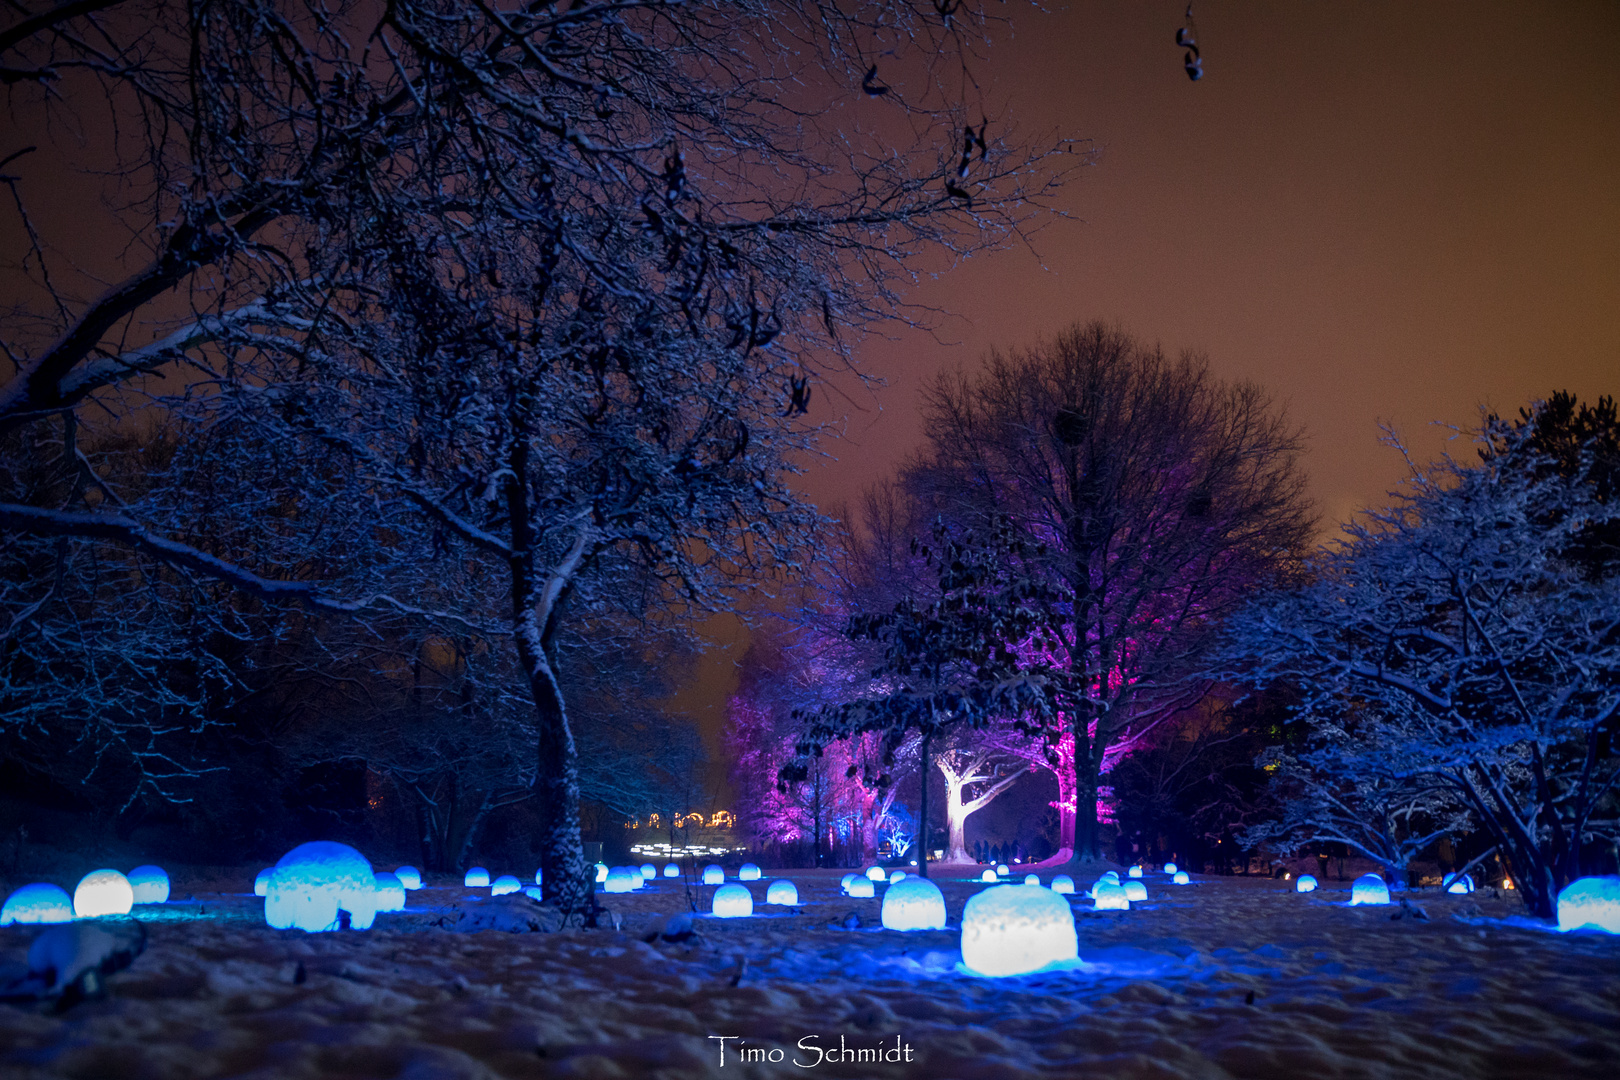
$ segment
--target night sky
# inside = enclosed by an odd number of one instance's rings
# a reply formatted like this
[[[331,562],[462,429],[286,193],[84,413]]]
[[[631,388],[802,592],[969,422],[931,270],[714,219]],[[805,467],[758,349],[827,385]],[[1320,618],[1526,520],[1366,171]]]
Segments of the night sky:
[[[1059,200],[1073,219],[1049,224],[1035,245],[968,262],[920,289],[913,299],[956,313],[933,337],[913,332],[860,348],[861,365],[890,384],[859,411],[821,394],[811,418],[848,415],[849,439],[827,446],[836,461],[815,468],[803,488],[824,507],[855,498],[917,447],[916,391],[939,368],[975,364],[988,347],[1025,345],[1076,320],[1109,319],[1169,350],[1206,350],[1218,375],[1262,382],[1308,431],[1307,473],[1326,534],[1358,507],[1377,501],[1401,477],[1400,457],[1379,445],[1379,422],[1392,422],[1424,460],[1441,452],[1446,434],[1431,422],[1471,424],[1481,403],[1507,413],[1561,388],[1590,399],[1620,386],[1620,3],[1194,3],[1206,77],[1190,83],[1174,38],[1185,4],[1135,1],[1071,3],[1040,13],[1014,7],[1015,36],[991,54],[992,87],[1021,127],[1093,139],[1100,155]],[[717,728],[738,636],[728,624],[713,625],[723,642],[682,702]]]

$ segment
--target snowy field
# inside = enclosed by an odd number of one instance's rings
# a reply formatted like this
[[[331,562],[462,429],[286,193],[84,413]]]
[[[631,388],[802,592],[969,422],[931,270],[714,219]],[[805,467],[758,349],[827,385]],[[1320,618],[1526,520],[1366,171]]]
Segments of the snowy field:
[[[151,931],[147,952],[110,981],[110,995],[60,1015],[0,1006],[0,1076],[105,1078],[300,1077],[388,1078],[800,1076],[974,1078],[1031,1076],[1332,1078],[1337,1077],[1620,1077],[1620,939],[1589,932],[1562,935],[1525,923],[1515,898],[1408,893],[1429,919],[1390,918],[1400,908],[1347,908],[1348,881],[1303,897],[1271,879],[1210,878],[1180,889],[1150,875],[1150,900],[1128,912],[1092,912],[1085,897],[1075,896],[1082,968],[1000,981],[961,974],[956,930],[902,934],[879,929],[879,902],[839,896],[837,872],[794,871],[802,905],[743,920],[695,919],[696,934],[678,943],[643,941],[688,903],[685,884],[662,879],[641,893],[601,897],[621,928],[558,933],[467,930],[479,924],[541,924],[530,901],[452,886],[414,891],[407,912],[380,915],[373,931],[310,935],[264,927],[261,900],[177,875],[174,902],[136,909]],[[980,883],[939,872],[953,926]],[[0,928],[0,963],[19,964],[37,927]],[[840,1050],[883,1050],[888,1062],[834,1060]],[[759,905],[769,875],[750,886]],[[712,889],[693,889],[705,911]]]

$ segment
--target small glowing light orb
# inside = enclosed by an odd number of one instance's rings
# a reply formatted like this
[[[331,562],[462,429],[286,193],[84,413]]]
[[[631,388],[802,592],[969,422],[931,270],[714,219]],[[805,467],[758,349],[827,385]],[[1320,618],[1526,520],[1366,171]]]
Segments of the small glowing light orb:
[[[1040,885],[1041,883],[1038,874],[1027,874],[1024,879],[1024,884],[1029,885]]]
[[[1171,861],[1164,864],[1163,870],[1165,874],[1173,876],[1177,871],[1177,865]]]
[[[500,875],[491,884],[491,896],[499,896],[519,892],[523,885],[515,875]]]
[[[1295,887],[1297,893],[1307,893],[1315,891],[1318,887],[1318,881],[1313,875],[1307,874],[1303,874],[1297,879]]]
[[[1008,865],[1003,863],[997,865],[995,869],[998,876],[1007,876],[1010,872]]]
[[[1077,958],[1077,938],[1073,916],[1067,901],[1049,889],[1031,885],[996,885],[971,897],[964,906],[961,941],[963,964],[973,971],[986,976],[1011,976],[1035,971],[1053,963]]]
[[[1130,902],[1124,888],[1119,884],[1101,879],[1093,888],[1094,910],[1129,910]]]
[[[887,880],[891,885],[905,879],[908,875],[905,871],[896,869],[890,873]]]
[[[643,879],[649,881],[656,878],[658,872],[656,866],[650,863],[643,863],[640,868],[640,872]]]
[[[1076,889],[1073,879],[1068,875],[1054,875],[1050,887],[1053,892],[1066,895],[1072,895]]]
[[[665,865],[663,869],[663,876],[666,878],[676,878],[680,876],[680,868],[678,864],[671,862]]]
[[[1127,873],[1129,878],[1138,879],[1143,877],[1143,869],[1141,865],[1136,865],[1129,868]]]
[[[865,877],[855,877],[850,882],[848,888],[848,895],[853,898],[871,898],[876,895],[874,882],[870,879]]]
[[[760,868],[756,864],[750,863],[744,863],[739,869],[738,878],[742,881],[750,881],[759,880],[761,876]]]
[[[374,874],[375,890],[375,903],[377,912],[395,912],[404,910],[406,902],[406,892],[404,884],[395,873],[382,872]]]
[[[415,866],[404,865],[397,868],[394,874],[399,880],[403,888],[410,890],[422,889],[422,880],[420,872]]]
[[[896,883],[886,890],[882,903],[881,914],[882,925],[887,929],[903,931],[934,929],[943,929],[946,924],[946,909],[942,892],[933,882],[919,877],[912,877]]]
[[[337,842],[319,841],[300,845],[279,859],[268,883],[265,904],[265,922],[274,929],[296,928],[312,933],[333,930],[339,926],[339,912],[348,912],[350,928],[363,931],[373,925],[376,909],[376,877],[368,860],[354,848]]]
[[[595,880],[598,884],[605,882],[611,869],[605,864],[599,862],[594,864]]]
[[[538,886],[543,884],[543,868],[537,868],[534,875],[534,884]]]
[[[1120,879],[1118,873],[1115,871],[1107,871],[1100,877],[1103,879],[1108,880],[1116,884],[1120,884]]]
[[[1180,885],[1185,885],[1190,884],[1190,875],[1185,871],[1178,870],[1172,877],[1173,884]]]
[[[162,868],[155,865],[142,865],[133,869],[127,876],[133,891],[135,904],[153,904],[166,902],[170,894],[170,878]]]
[[[261,897],[266,895],[269,882],[274,869],[273,867],[263,869],[256,875],[254,883],[254,895]]]
[[[467,870],[464,877],[464,887],[489,887],[491,882],[489,871],[481,866],[474,866]]]
[[[1123,888],[1127,900],[1133,903],[1146,901],[1148,897],[1145,885],[1142,881],[1133,879],[1125,881]]]
[[[1512,891],[1515,887],[1513,880],[1509,877],[1504,877],[1503,886],[1504,890]]]
[[[1467,894],[1475,891],[1475,883],[1471,877],[1465,874],[1454,874],[1446,877],[1443,882],[1445,890],[1448,894],[1459,895]]]
[[[767,889],[765,903],[769,905],[778,905],[790,906],[798,904],[798,895],[795,883],[785,879],[779,879],[770,883]]]
[[[1611,934],[1620,934],[1620,877],[1613,876],[1597,877],[1582,877],[1568,884],[1557,896],[1558,927],[1562,932],[1587,927],[1598,929]]]
[[[543,891],[540,885],[530,885],[523,888],[522,893],[537,902],[543,901]]]
[[[703,870],[702,881],[703,885],[720,885],[725,881],[724,869],[717,864],[710,864]]]
[[[1352,885],[1350,905],[1370,904],[1375,905],[1390,904],[1389,888],[1379,874],[1369,873],[1356,879]]]
[[[840,880],[840,887],[841,891],[848,893],[851,882],[855,880],[858,875],[851,873],[845,873]]]
[[[995,870],[991,869],[986,869],[982,874],[980,880],[986,883],[994,883],[998,880],[998,876]]]
[[[9,895],[0,909],[0,926],[14,924],[49,924],[70,922],[75,916],[72,901],[67,892],[58,886],[47,883],[35,883],[23,886]]]
[[[868,868],[865,872],[866,878],[875,882],[883,881],[887,879],[888,875],[881,867],[875,865]]]
[[[100,869],[90,872],[81,879],[73,895],[73,907],[77,917],[84,918],[112,915],[127,915],[134,903],[134,892],[128,878],[119,871],[112,869]]]
[[[712,912],[716,917],[725,918],[747,917],[753,915],[753,903],[751,894],[747,887],[740,884],[733,883],[723,885],[715,891],[712,903]]]
[[[637,883],[643,880],[638,870],[632,867],[621,866],[611,868],[603,885],[604,891],[610,893],[627,893],[632,891],[637,887]]]

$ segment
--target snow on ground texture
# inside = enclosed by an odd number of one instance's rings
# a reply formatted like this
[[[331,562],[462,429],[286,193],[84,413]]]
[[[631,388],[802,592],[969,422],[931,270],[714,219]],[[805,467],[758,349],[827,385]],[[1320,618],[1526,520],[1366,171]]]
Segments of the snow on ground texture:
[[[901,934],[877,928],[880,901],[838,895],[838,872],[789,872],[804,904],[743,920],[694,919],[696,935],[676,944],[640,940],[687,903],[684,882],[663,880],[639,893],[602,898],[623,929],[558,933],[452,932],[485,905],[528,903],[519,896],[492,900],[457,885],[412,892],[406,912],[380,915],[373,930],[312,935],[268,929],[253,896],[203,893],[177,877],[175,901],[152,910],[146,954],[109,982],[112,995],[59,1016],[0,1006],[0,1074],[8,1078],[388,1078],[801,1076],[1010,1078],[1024,1075],[1136,1077],[1613,1077],[1620,1069],[1620,939],[1593,934],[1564,935],[1476,921],[1519,913],[1517,900],[1416,893],[1431,920],[1390,919],[1399,907],[1346,907],[1348,882],[1325,881],[1317,894],[1296,895],[1292,882],[1215,878],[1123,912],[1092,912],[1076,898],[1082,970],[1003,980],[975,979],[955,970],[962,904],[983,885],[940,875],[952,928]],[[912,1062],[792,1064],[815,1059],[796,1045],[811,1036],[827,1047],[910,1046]],[[781,1064],[739,1063],[733,1041],[722,1073],[712,1035],[738,1035],[745,1046],[785,1050]],[[38,927],[0,929],[0,963],[20,962]],[[711,889],[696,889],[701,910]]]

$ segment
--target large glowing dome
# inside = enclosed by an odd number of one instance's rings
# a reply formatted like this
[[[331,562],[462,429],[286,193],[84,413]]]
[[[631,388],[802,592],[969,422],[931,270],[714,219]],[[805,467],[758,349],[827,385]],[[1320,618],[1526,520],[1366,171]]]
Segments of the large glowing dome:
[[[858,876],[851,879],[847,887],[847,894],[853,898],[872,898],[876,895],[874,882],[868,877]]]
[[[406,888],[396,873],[380,872],[374,875],[376,911],[381,912],[401,912],[406,906]]]
[[[603,890],[608,893],[627,893],[633,891],[642,880],[639,870],[625,865],[611,868],[603,885]]]
[[[1558,929],[1565,931],[1583,928],[1593,928],[1620,935],[1620,876],[1580,878],[1566,886],[1557,896]]]
[[[1064,874],[1058,874],[1053,877],[1050,887],[1053,892],[1066,895],[1072,895],[1075,890],[1075,885],[1071,876]]]
[[[731,918],[751,916],[753,912],[753,903],[751,894],[746,886],[734,883],[723,885],[715,890],[712,903],[712,912],[716,917]]]
[[[337,842],[319,841],[300,845],[279,859],[268,883],[265,906],[266,923],[276,929],[296,928],[313,933],[338,929],[341,912],[347,912],[351,929],[366,930],[373,924],[376,910],[376,878],[369,861],[355,849]]]
[[[1302,874],[1296,883],[1296,892],[1301,893],[1307,893],[1315,891],[1318,887],[1318,881],[1313,875],[1307,874]]]
[[[514,875],[501,875],[492,881],[490,887],[492,896],[500,896],[519,892],[523,886],[520,880]]]
[[[702,883],[705,885],[721,885],[724,881],[725,877],[723,868],[716,864],[711,864],[705,867],[702,877]]]
[[[468,869],[464,876],[464,887],[489,887],[491,883],[490,873],[485,867],[475,866]]]
[[[881,923],[887,929],[903,931],[934,929],[943,929],[946,924],[946,909],[942,892],[932,881],[919,877],[909,877],[890,886],[884,894],[881,909]]]
[[[1380,905],[1391,903],[1388,887],[1378,874],[1368,873],[1356,879],[1352,885],[1350,905]]]
[[[1038,970],[1050,964],[1077,958],[1077,938],[1073,916],[1066,899],[1047,888],[1024,885],[996,885],[971,897],[964,908],[961,945],[964,966],[980,974],[992,976],[1020,975]]]
[[[73,904],[75,915],[82,918],[129,914],[134,902],[134,892],[128,877],[114,869],[100,869],[90,872],[81,879],[73,895]]]
[[[155,865],[143,865],[132,869],[127,876],[133,891],[135,904],[154,904],[167,902],[172,887],[169,877],[163,869]]]
[[[770,883],[767,889],[765,903],[769,905],[778,905],[790,906],[798,904],[798,895],[795,883],[785,879],[779,879]]]
[[[14,924],[49,924],[70,922],[74,917],[72,901],[67,892],[58,886],[47,883],[36,883],[23,886],[10,894],[0,909],[0,926]]]

